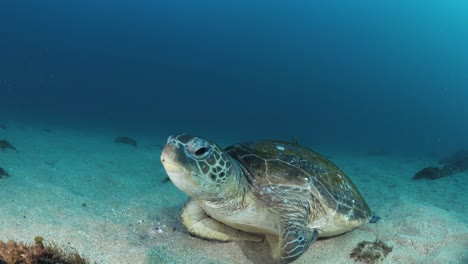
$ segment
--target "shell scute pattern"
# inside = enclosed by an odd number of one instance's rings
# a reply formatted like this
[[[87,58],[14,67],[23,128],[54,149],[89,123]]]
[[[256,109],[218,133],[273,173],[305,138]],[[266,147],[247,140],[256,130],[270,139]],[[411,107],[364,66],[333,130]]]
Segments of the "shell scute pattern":
[[[347,215],[352,219],[360,219],[368,217],[367,211],[356,210],[356,208],[368,208],[366,203],[349,178],[334,164],[313,151],[298,145],[282,142],[264,140],[237,144],[226,148],[227,153],[240,163],[248,172],[251,183],[255,182],[255,189],[267,204],[274,203],[279,204],[280,200],[277,196],[270,197],[271,191],[285,195],[292,188],[294,193],[301,193],[303,199],[310,199],[313,212],[325,212],[324,207],[333,208],[340,214]]]

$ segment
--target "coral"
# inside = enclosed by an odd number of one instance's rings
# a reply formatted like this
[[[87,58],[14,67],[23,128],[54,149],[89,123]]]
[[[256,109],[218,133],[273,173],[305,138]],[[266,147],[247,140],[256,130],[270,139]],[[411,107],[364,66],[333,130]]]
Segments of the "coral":
[[[353,250],[350,255],[351,258],[358,262],[369,264],[373,264],[383,260],[392,250],[392,248],[381,241],[377,239],[373,242],[365,241],[360,242]]]
[[[82,257],[75,251],[69,251],[53,243],[43,243],[43,238],[38,235],[35,239],[35,243],[31,245],[25,244],[22,242],[17,242],[10,240],[6,243],[0,240],[0,264],[50,264],[54,263],[61,264],[86,264],[90,263],[88,260]]]
[[[135,147],[137,147],[137,143],[136,140],[132,139],[133,138],[122,136],[124,137],[119,137],[113,142],[119,143],[131,145]]]

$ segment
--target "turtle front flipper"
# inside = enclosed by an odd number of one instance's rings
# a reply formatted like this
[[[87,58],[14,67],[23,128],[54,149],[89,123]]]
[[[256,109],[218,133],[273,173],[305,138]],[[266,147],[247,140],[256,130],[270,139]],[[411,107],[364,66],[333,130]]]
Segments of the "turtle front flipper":
[[[288,225],[282,227],[280,236],[267,235],[266,237],[272,251],[272,258],[281,263],[290,263],[294,261],[300,257],[310,246],[318,237],[318,233],[316,229],[311,229],[306,226]]]
[[[190,234],[196,237],[208,240],[223,241],[223,242],[247,240],[258,242],[262,240],[262,237],[235,229],[216,220],[207,215],[203,209],[196,202],[189,198],[182,211],[182,222],[183,224]]]
[[[318,231],[308,226],[310,207],[309,202],[303,201],[300,197],[304,197],[306,193],[302,195],[296,195],[289,198],[289,200],[283,199],[284,193],[292,190],[284,185],[282,188],[276,188],[273,186],[264,186],[270,190],[268,198],[263,197],[263,201],[272,208],[274,213],[279,216],[279,225],[278,235],[267,235],[266,237],[270,247],[272,256],[274,260],[280,263],[291,263],[300,257],[318,237]],[[300,190],[296,190],[298,193]]]

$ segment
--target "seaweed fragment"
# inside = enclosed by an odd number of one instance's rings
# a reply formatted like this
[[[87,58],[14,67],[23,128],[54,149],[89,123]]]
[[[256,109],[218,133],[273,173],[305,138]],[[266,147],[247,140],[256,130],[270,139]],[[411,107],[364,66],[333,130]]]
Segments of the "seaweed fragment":
[[[25,244],[22,242],[16,242],[10,239],[7,243],[0,240],[0,264],[48,264],[52,263],[69,264],[86,264],[90,263],[88,260],[82,257],[74,250],[66,250],[62,247],[54,243],[43,243],[43,237],[37,236],[34,244]]]
[[[14,150],[18,152],[18,151],[9,141],[5,140],[0,140],[0,149],[4,150],[9,149]]]
[[[123,136],[122,137],[118,137],[114,142],[118,143],[131,145],[135,147],[137,147],[137,143],[136,140],[133,139],[129,137]]]
[[[377,263],[382,260],[391,252],[393,248],[387,245],[383,242],[377,239],[373,242],[367,241],[362,241],[354,248],[350,254],[350,257],[356,261],[367,264],[373,264]]]

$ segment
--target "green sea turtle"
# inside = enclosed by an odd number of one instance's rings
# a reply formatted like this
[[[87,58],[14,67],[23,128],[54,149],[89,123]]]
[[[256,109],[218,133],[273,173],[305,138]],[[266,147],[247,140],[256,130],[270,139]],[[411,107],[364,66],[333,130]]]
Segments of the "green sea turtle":
[[[336,165],[313,151],[298,145],[284,142],[263,140],[236,144],[224,149],[209,140],[188,135],[170,136],[161,156],[161,161],[171,180],[176,186],[191,197],[183,208],[181,216],[183,224],[191,235],[204,239],[220,241],[232,241],[245,240],[260,241],[265,237],[270,246],[273,259],[281,263],[291,263],[301,256],[317,238],[342,234],[368,222],[371,218],[371,212],[366,202],[350,179]]]

